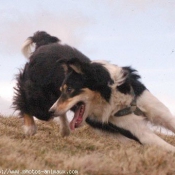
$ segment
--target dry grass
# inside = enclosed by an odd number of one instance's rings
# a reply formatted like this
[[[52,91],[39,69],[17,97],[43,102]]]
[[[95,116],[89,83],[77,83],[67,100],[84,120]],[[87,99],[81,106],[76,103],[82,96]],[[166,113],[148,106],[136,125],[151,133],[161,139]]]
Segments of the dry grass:
[[[175,174],[175,154],[167,152],[156,147],[142,146],[134,142],[131,142],[126,144],[122,144],[112,137],[104,136],[100,135],[86,126],[76,130],[68,138],[61,138],[59,134],[59,127],[57,123],[53,122],[45,123],[41,122],[37,122],[38,130],[37,134],[32,137],[24,137],[22,129],[22,120],[14,117],[8,118],[0,118],[0,169],[22,170],[26,169],[43,170],[78,170],[78,175],[120,175],[124,174],[131,175],[170,175]],[[175,145],[175,136],[164,136],[163,138],[167,141]]]

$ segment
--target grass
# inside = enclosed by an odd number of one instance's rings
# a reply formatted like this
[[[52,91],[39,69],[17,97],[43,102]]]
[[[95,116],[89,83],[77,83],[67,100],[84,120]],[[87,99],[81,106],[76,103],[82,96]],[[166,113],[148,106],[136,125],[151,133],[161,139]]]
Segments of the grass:
[[[167,152],[157,147],[149,146],[142,146],[134,142],[124,143],[120,143],[115,137],[104,134],[100,134],[87,126],[83,127],[72,132],[69,137],[63,138],[59,135],[59,125],[55,122],[45,122],[37,121],[38,130],[37,134],[31,137],[25,137],[22,130],[23,120],[15,117],[4,118],[0,117],[0,174],[2,174],[2,170],[17,170],[21,171],[26,169],[29,170],[62,170],[66,171],[66,174],[93,175],[166,175],[164,174],[171,175],[175,174],[175,153]],[[167,141],[175,146],[175,136],[161,136]],[[75,171],[69,171],[70,170],[77,170]]]

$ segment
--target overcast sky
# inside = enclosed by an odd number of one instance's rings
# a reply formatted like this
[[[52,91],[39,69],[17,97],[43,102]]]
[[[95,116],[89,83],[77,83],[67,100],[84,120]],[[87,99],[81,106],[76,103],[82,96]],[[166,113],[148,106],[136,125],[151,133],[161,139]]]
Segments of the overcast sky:
[[[63,42],[75,47],[83,53],[93,60],[102,59],[109,61],[120,66],[131,66],[138,70],[142,77],[142,81],[153,94],[169,107],[172,113],[175,114],[175,24],[175,0],[82,0],[23,0],[1,0],[0,3],[0,76],[0,114],[7,115],[14,113],[10,107],[13,96],[13,86],[15,86],[15,76],[27,61],[21,53],[21,47],[26,38],[33,35],[38,30],[43,30],[58,37]]]

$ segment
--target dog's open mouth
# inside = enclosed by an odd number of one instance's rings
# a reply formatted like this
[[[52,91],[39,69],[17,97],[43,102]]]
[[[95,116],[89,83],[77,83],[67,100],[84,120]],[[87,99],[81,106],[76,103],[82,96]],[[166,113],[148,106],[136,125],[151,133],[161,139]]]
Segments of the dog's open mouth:
[[[74,111],[74,116],[71,122],[70,123],[70,129],[73,130],[76,128],[78,128],[81,124],[83,120],[83,116],[85,111],[85,104],[82,102],[77,103],[75,106],[73,106],[71,110]]]

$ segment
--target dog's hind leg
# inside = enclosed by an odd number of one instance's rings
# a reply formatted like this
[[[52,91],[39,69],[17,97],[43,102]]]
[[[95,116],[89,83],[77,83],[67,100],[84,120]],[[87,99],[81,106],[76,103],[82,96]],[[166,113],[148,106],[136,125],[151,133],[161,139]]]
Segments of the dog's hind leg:
[[[113,125],[118,127],[125,132],[125,136],[129,135],[130,138],[132,138],[131,135],[133,135],[135,139],[133,140],[136,140],[140,142],[141,144],[146,145],[155,145],[161,147],[166,150],[175,152],[175,147],[165,141],[158,136],[147,126],[147,122],[145,120],[142,116],[139,116],[132,114],[121,117],[112,117],[110,120],[110,121]]]
[[[35,124],[35,122],[33,116],[26,114],[23,115],[24,121],[24,126],[23,127],[25,135],[30,136],[35,134],[37,130],[37,128]]]
[[[170,130],[175,133],[175,118],[171,113],[168,108],[155,97],[148,91],[147,90],[143,92],[143,93],[139,98],[138,96],[137,103],[139,108],[144,111],[146,116],[150,122],[154,123],[154,124],[162,126]]]
[[[68,123],[67,115],[65,114],[59,117],[60,121],[60,135],[63,137],[68,136],[70,134],[69,121]]]

